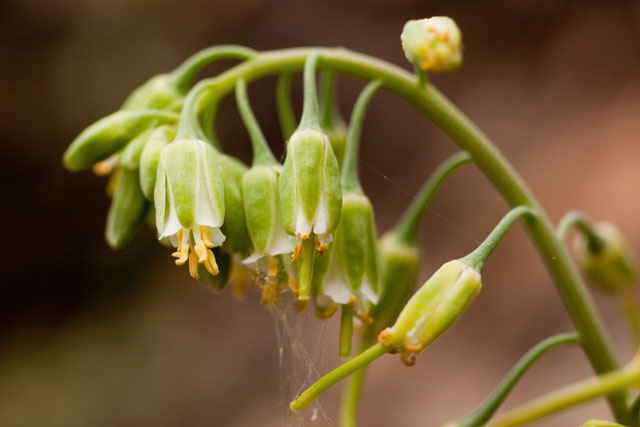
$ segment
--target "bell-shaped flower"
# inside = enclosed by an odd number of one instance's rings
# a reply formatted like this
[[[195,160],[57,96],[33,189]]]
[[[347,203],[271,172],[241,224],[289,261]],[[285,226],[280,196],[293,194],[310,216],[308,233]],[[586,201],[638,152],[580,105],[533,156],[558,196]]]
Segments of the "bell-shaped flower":
[[[431,277],[411,298],[402,310],[393,326],[382,331],[378,338],[380,343],[384,346],[391,346],[401,352],[403,363],[412,364],[416,361],[410,357],[412,353],[418,353],[449,328],[463,313],[481,289],[481,277],[479,272],[462,260],[454,260],[444,264]]]
[[[206,142],[196,139],[178,139],[164,148],[161,153],[158,165],[154,197],[156,213],[156,225],[160,239],[168,237],[177,249],[173,254],[177,265],[184,265],[188,260],[191,277],[197,277],[198,264],[203,264],[211,275],[218,275],[218,268],[211,248],[221,245],[226,238],[220,230],[224,220],[224,187],[214,148]]]
[[[459,67],[462,61],[462,38],[461,33],[455,22],[449,17],[440,16],[426,19],[408,21],[405,25],[401,35],[402,46],[408,60],[424,71],[432,71],[436,72],[451,71]]]
[[[336,228],[340,220],[342,199],[339,168],[328,138],[322,131],[309,128],[295,131],[287,145],[287,156],[279,180],[279,189],[284,227],[287,233],[298,238],[298,243],[294,256],[299,258],[301,247],[300,242],[309,238],[313,232],[318,238],[317,246],[321,252],[327,249],[328,245],[332,240],[332,233]]]

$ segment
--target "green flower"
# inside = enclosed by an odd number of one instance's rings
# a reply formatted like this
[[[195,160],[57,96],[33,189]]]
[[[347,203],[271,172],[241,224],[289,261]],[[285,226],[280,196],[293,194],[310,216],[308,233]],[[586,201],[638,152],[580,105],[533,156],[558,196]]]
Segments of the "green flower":
[[[198,278],[198,264],[203,264],[211,275],[218,275],[218,268],[211,248],[221,245],[226,238],[220,230],[224,220],[224,188],[214,148],[206,142],[196,139],[180,139],[168,145],[162,150],[158,166],[154,198],[156,213],[156,225],[160,239],[168,237],[177,249],[173,254],[177,265],[182,265],[189,261],[189,270],[192,277]]]

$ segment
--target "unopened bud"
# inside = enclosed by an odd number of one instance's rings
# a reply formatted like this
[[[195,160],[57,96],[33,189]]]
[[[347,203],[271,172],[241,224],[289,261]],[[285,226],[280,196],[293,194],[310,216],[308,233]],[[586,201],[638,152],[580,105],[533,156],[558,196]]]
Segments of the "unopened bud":
[[[145,144],[139,158],[139,175],[141,188],[143,193],[148,200],[153,201],[157,172],[157,168],[161,153],[165,146],[173,140],[176,131],[174,126],[161,126],[152,132]]]
[[[379,336],[379,342],[385,346],[392,346],[402,352],[404,357],[412,353],[418,353],[449,328],[462,314],[481,289],[481,274],[461,260],[455,260],[444,264],[411,298],[404,308],[393,326],[382,331]]]
[[[432,17],[432,18],[408,21],[404,26],[401,37],[403,49],[408,60],[423,70],[436,72],[451,71],[459,67],[462,61],[462,40],[461,33],[455,22],[450,17]]]
[[[110,246],[115,249],[119,249],[125,246],[134,236],[145,219],[149,206],[149,204],[142,193],[139,184],[137,171],[122,168],[118,174],[118,181],[108,213],[105,234],[105,239]]]
[[[636,280],[636,257],[616,226],[607,222],[599,222],[593,226],[595,233],[602,241],[595,245],[583,234],[578,235],[574,245],[577,262],[590,282],[604,290],[611,291],[617,291],[634,285]]]
[[[185,95],[178,90],[169,75],[159,75],[152,78],[132,92],[126,100],[122,107],[124,109],[163,109],[175,111],[179,109],[184,101]]]

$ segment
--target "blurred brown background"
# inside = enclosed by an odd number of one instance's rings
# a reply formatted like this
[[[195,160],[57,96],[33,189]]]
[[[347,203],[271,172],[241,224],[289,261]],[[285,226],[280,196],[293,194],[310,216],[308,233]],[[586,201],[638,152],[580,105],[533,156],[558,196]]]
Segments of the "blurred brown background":
[[[278,342],[272,315],[259,304],[256,293],[237,303],[228,291],[216,296],[189,279],[186,269],[174,267],[167,250],[154,242],[154,234],[146,228],[124,252],[109,251],[101,235],[109,201],[102,180],[88,173],[72,174],[62,169],[60,158],[68,143],[89,123],[117,109],[129,92],[151,76],[171,69],[192,53],[211,44],[238,43],[262,50],[305,45],[345,46],[406,66],[398,38],[405,20],[441,14],[452,16],[463,30],[466,51],[463,69],[453,74],[433,77],[433,81],[494,140],[525,178],[555,221],[573,207],[616,222],[640,251],[638,182],[640,178],[640,7],[637,1],[353,1],[186,1],[4,0],[0,5],[0,168],[2,241],[0,283],[0,426],[233,426],[336,425],[339,391],[323,396],[316,421],[312,421],[313,409],[293,418],[285,407],[304,381],[318,376],[304,365],[303,350],[310,354],[319,373],[337,366],[337,321],[321,325],[311,316],[286,320],[298,351],[281,341],[285,356],[279,372]],[[525,232],[518,225],[497,250],[483,273],[484,290],[460,322],[419,357],[417,366],[407,370],[396,358],[384,357],[371,368],[362,400],[362,426],[436,426],[474,409],[529,347],[550,334],[571,330],[571,324],[549,278]],[[431,170],[456,148],[438,129],[398,99],[385,92],[375,98],[364,127],[362,161],[363,184],[375,204],[379,231],[392,225]],[[422,232],[424,253],[421,281],[443,262],[471,251],[505,212],[506,205],[474,167],[465,167],[447,183],[425,220]],[[537,364],[507,401],[505,408],[592,373],[583,355],[575,348],[554,351]],[[252,104],[276,152],[283,150],[273,104],[274,78],[251,87]],[[248,161],[248,140],[231,99],[225,102],[217,121],[225,149]],[[624,362],[634,353],[614,300],[595,295]],[[601,399],[538,424],[542,426],[576,426],[589,417],[609,417],[606,405]],[[342,112],[349,111],[362,82],[342,79]]]

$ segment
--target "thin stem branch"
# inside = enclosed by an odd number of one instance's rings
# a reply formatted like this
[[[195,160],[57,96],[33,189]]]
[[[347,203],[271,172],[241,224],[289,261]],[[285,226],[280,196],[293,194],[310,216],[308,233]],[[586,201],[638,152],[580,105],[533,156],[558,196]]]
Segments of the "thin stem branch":
[[[537,420],[566,408],[573,406],[630,386],[634,386],[640,384],[640,360],[636,357],[631,363],[624,368],[594,378],[590,378],[567,386],[542,396],[522,406],[511,411],[489,425],[489,427],[506,427],[519,426],[525,423]]]
[[[485,239],[475,250],[463,258],[467,262],[478,271],[481,271],[487,259],[500,242],[511,227],[517,220],[524,216],[535,216],[535,211],[527,206],[518,206],[508,212]]]
[[[357,416],[361,392],[362,392],[367,365],[351,375],[347,384],[343,392],[343,396],[341,404],[340,418],[339,425],[342,427],[357,427]],[[360,354],[367,350],[373,341],[374,334],[371,325],[363,332],[358,353]]]
[[[295,411],[305,408],[315,400],[323,393],[331,387],[356,371],[366,366],[385,354],[392,350],[392,347],[385,347],[380,344],[376,344],[367,350],[328,373],[322,377],[315,383],[307,389],[290,404],[291,409]]]
[[[303,109],[300,123],[297,129],[310,128],[321,130],[320,121],[319,108],[316,85],[316,72],[319,53],[313,52],[306,58],[303,77],[304,92]]]
[[[542,356],[549,351],[558,347],[571,344],[579,344],[580,340],[576,333],[565,333],[550,337],[538,343],[525,354],[517,363],[488,398],[472,413],[466,417],[458,421],[448,424],[448,427],[474,427],[484,425],[493,415],[528,369]]]
[[[253,166],[264,166],[277,165],[278,163],[270,148],[264,135],[251,108],[247,93],[247,87],[245,82],[242,78],[238,80],[236,88],[236,100],[240,115],[246,128],[251,140],[253,152]]]
[[[566,241],[570,229],[575,226],[588,237],[588,241],[589,249],[596,253],[600,252],[606,244],[605,240],[594,230],[585,214],[579,211],[570,211],[562,218],[557,227],[556,232],[559,240]]]
[[[358,175],[358,157],[360,137],[364,118],[366,111],[371,99],[382,84],[381,80],[377,80],[368,84],[359,96],[352,112],[347,134],[346,145],[342,166],[341,176],[342,184],[342,189],[344,193],[357,192],[361,193],[362,191]]]
[[[296,121],[291,102],[291,84],[293,73],[286,73],[281,75],[278,81],[277,88],[277,108],[280,125],[284,140],[288,141],[290,137],[294,132],[296,127]]]
[[[341,305],[341,317],[339,341],[339,355],[342,360],[347,360],[351,354],[351,346],[353,331],[353,318],[354,310],[352,305],[346,304]]]
[[[420,191],[406,210],[396,226],[394,228],[399,238],[406,244],[413,245],[417,242],[419,226],[425,211],[430,205],[433,199],[449,175],[459,167],[472,161],[471,156],[466,152],[461,152],[452,156],[439,165],[437,169],[432,173],[422,187]]]
[[[620,296],[620,304],[621,304],[630,328],[633,334],[634,340],[636,347],[640,346],[640,305],[634,288],[629,289],[623,290]]]

